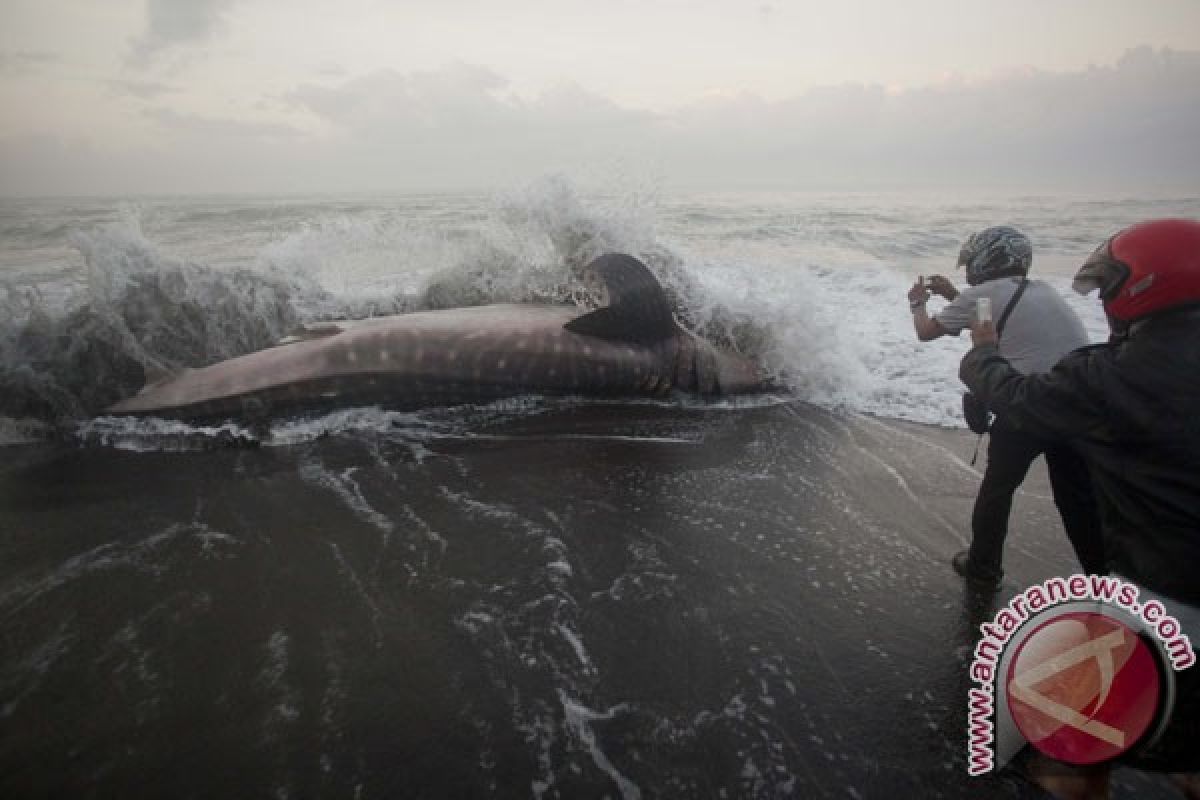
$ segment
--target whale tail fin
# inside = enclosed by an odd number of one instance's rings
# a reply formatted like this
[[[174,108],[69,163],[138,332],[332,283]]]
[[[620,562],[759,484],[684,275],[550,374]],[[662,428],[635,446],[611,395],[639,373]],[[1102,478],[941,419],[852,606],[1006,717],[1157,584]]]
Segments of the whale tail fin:
[[[629,255],[613,253],[598,257],[585,268],[603,281],[609,297],[608,305],[570,321],[563,327],[575,333],[609,339],[647,344],[658,342],[675,335],[678,329],[663,288],[644,263]]]

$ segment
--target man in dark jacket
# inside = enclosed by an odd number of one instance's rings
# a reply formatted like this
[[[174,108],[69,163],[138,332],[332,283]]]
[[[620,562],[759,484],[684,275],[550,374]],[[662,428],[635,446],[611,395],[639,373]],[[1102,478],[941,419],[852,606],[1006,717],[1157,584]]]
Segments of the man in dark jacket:
[[[1099,248],[1076,274],[1075,288],[1084,293],[1098,288],[1115,335],[1108,344],[1078,350],[1064,357],[1049,373],[1022,376],[998,353],[993,325],[986,322],[972,326],[974,348],[963,358],[959,377],[992,409],[1022,429],[1041,435],[1068,437],[1089,464],[1100,513],[1108,562],[1113,572],[1168,600],[1193,643],[1200,643],[1196,620],[1200,620],[1200,220],[1155,220],[1123,230]],[[1200,670],[1196,666],[1177,675],[1177,698],[1170,725],[1152,751],[1140,754],[1134,763],[1148,768],[1194,772],[1200,767]]]

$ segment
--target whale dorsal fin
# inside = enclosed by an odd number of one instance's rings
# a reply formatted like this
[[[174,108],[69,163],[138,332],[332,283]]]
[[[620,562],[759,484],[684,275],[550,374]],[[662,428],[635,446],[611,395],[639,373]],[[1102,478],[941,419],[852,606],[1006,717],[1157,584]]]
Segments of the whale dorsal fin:
[[[632,256],[614,253],[601,256],[590,263],[585,269],[603,281],[609,297],[608,305],[570,321],[564,327],[572,332],[601,338],[636,342],[646,344],[660,341],[674,335],[678,329],[671,311],[670,305],[660,284],[642,262]]]

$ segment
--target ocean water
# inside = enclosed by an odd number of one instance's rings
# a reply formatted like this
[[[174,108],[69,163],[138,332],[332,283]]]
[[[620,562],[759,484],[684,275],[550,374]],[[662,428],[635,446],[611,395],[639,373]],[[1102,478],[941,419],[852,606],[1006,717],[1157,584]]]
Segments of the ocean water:
[[[946,561],[963,544],[978,475],[958,416],[957,364],[967,341],[915,342],[904,293],[918,274],[949,273],[962,237],[988,224],[1015,223],[1034,239],[1036,272],[1061,290],[1098,341],[1106,330],[1097,302],[1068,291],[1073,267],[1114,230],[1148,216],[1200,215],[1200,197],[962,197],[846,194],[674,195],[643,187],[588,187],[555,177],[489,196],[0,200],[0,768],[0,796],[557,797],[1036,797],[1017,772],[970,780],[965,772],[965,671],[976,629],[992,607],[963,590]],[[367,407],[273,422],[267,435],[234,422],[212,427],[96,415],[155,372],[214,361],[266,346],[304,322],[500,301],[568,302],[578,291],[577,265],[608,249],[640,254],[660,276],[687,326],[756,358],[779,380],[779,392],[715,402],[522,397],[493,404],[407,413]],[[1035,472],[1018,499],[1006,561],[1008,591],[1074,568],[1043,477]],[[1153,778],[1122,772],[1117,797],[1170,796]]]
[[[687,325],[755,357],[798,398],[822,406],[940,425],[960,425],[955,364],[968,345],[965,336],[919,345],[911,334],[904,293],[918,274],[952,273],[957,247],[966,234],[990,224],[1013,223],[1027,232],[1035,244],[1035,273],[1058,287],[1098,341],[1107,331],[1098,301],[1071,293],[1068,280],[1076,265],[1106,236],[1139,219],[1167,215],[1200,215],[1198,197],[1042,197],[986,198],[857,194],[665,195],[651,190],[589,191],[563,178],[548,178],[507,193],[376,198],[172,198],[129,200],[5,200],[0,203],[0,335],[1,441],[17,440],[39,420],[83,420],[140,386],[143,376],[206,363],[264,347],[302,322],[427,308],[509,301],[565,301],[579,281],[574,267],[605,250],[628,251],[647,259],[676,299],[677,313]]]

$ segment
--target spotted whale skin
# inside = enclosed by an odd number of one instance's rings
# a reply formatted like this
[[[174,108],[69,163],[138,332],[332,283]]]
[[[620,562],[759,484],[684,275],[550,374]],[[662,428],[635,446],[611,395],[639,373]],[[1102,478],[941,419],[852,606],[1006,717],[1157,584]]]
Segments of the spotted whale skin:
[[[741,393],[763,388],[763,379],[753,361],[716,347],[677,325],[661,287],[641,261],[623,254],[607,254],[587,266],[608,292],[609,305],[586,314],[571,306],[504,304],[432,311],[315,326],[277,346],[201,368],[187,370],[154,383],[108,409],[109,414],[160,416],[185,419],[257,417],[352,405],[380,405],[400,410],[489,400],[526,394],[635,396],[668,394],[672,389],[706,395]]]

